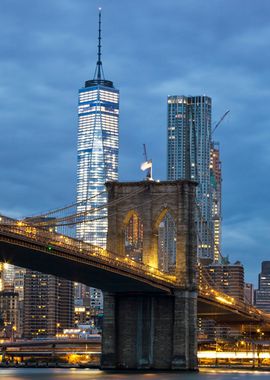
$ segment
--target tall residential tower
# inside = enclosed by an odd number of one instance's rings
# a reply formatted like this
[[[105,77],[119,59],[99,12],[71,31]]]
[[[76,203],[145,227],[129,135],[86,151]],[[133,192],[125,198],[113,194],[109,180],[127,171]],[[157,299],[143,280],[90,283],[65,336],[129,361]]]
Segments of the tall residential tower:
[[[185,179],[190,179],[198,182],[197,193],[197,197],[198,213],[197,217],[198,243],[198,256],[204,261],[209,262],[213,262],[213,233],[212,210],[212,195],[210,177],[210,159],[211,137],[211,98],[206,96],[168,96],[168,141],[167,174],[168,180]]]
[[[107,201],[105,182],[118,179],[118,167],[119,133],[118,125],[119,113],[119,91],[115,89],[112,82],[104,78],[101,56],[101,11],[99,11],[99,23],[98,46],[97,63],[94,78],[85,82],[85,86],[79,90],[78,129],[78,152],[77,175],[77,192],[78,212],[81,213],[89,212],[87,217],[77,228],[77,238],[102,247],[106,247],[107,229],[107,208],[104,206]]]

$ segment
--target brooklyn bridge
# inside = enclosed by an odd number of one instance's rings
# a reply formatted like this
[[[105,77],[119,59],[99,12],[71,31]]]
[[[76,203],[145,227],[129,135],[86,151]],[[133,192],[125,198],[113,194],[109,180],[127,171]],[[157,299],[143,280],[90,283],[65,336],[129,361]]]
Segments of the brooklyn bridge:
[[[108,202],[106,206],[108,222],[107,249],[73,238],[69,232],[78,224],[95,218],[95,210],[76,212],[66,215],[60,215],[65,208],[56,210],[49,213],[17,220],[2,215],[0,223],[0,260],[19,266],[58,276],[104,290],[104,316],[102,340],[102,356],[101,365],[103,369],[197,369],[197,318],[211,319],[221,324],[263,326],[267,329],[270,325],[270,316],[251,306],[219,291],[211,281],[203,267],[197,260],[197,240],[195,220],[196,208],[196,184],[191,181],[173,181],[111,182],[107,183]],[[159,226],[164,217],[169,213],[174,221],[176,247],[175,264],[166,270],[160,263],[158,242]],[[139,260],[125,253],[125,231],[130,215],[139,215],[143,228],[143,251]]]

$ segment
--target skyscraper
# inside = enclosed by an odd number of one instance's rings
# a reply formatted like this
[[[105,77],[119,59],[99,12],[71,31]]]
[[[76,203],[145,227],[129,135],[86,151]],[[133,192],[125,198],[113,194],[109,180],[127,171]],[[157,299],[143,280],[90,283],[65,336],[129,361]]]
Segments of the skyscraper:
[[[212,195],[210,177],[210,158],[211,136],[211,98],[206,96],[168,96],[168,143],[167,148],[168,152],[167,161],[167,174],[168,180],[185,179],[191,179],[198,182],[197,193],[196,197],[198,208],[197,222],[198,238],[198,256],[207,262],[213,262],[213,233],[212,210]]]
[[[210,168],[210,172],[212,195],[212,207],[213,227],[214,249],[214,262],[219,263],[221,259],[221,187],[222,183],[221,170],[220,153],[219,144],[215,142],[211,142],[211,153]]]
[[[207,277],[211,280],[210,284],[214,284],[216,289],[230,296],[239,300],[244,301],[244,268],[242,264],[238,261],[233,264],[213,264],[206,267],[208,273]]]
[[[44,337],[49,336],[51,337],[63,332],[63,329],[72,328],[73,324],[74,303],[73,284],[72,282],[58,277],[30,270],[26,270],[24,292],[24,309],[23,332],[24,337],[29,338]]]
[[[99,11],[99,23],[98,46],[97,63],[94,78],[85,82],[85,86],[79,90],[78,129],[78,152],[77,175],[77,191],[78,213],[91,212],[77,228],[77,238],[106,248],[107,228],[107,207],[100,208],[108,201],[104,182],[118,180],[118,161],[119,139],[118,121],[119,117],[119,91],[115,89],[112,82],[104,78],[101,56],[101,11]]]
[[[255,292],[255,306],[260,309],[268,313],[270,313],[270,261],[263,261],[261,267],[261,272],[258,277],[258,288]]]

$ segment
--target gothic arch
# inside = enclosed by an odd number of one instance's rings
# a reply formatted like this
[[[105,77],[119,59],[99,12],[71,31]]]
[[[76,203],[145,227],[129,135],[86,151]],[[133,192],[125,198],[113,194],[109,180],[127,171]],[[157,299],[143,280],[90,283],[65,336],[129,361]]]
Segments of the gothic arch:
[[[163,271],[168,273],[172,273],[175,271],[176,259],[176,221],[174,215],[172,211],[166,207],[167,208],[163,208],[156,219],[154,226],[155,233],[157,240],[157,244],[158,268]]]
[[[123,227],[124,249],[124,255],[134,260],[138,261],[142,261],[143,255],[143,224],[142,219],[139,214],[136,210],[132,209],[132,210],[128,211],[124,217],[123,222]]]
[[[163,207],[160,211],[158,215],[155,220],[154,227],[153,225],[153,230],[156,232],[158,232],[158,229],[161,222],[167,214],[170,214],[176,224],[176,218],[173,211],[169,208],[167,207]]]

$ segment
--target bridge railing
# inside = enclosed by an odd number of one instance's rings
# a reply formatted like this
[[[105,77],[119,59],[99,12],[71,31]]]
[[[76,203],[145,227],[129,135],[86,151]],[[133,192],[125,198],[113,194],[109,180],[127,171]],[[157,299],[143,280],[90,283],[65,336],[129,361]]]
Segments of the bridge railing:
[[[91,257],[106,263],[115,268],[118,268],[129,271],[148,278],[156,279],[165,283],[169,283],[175,286],[182,286],[177,279],[177,277],[161,271],[156,268],[134,260],[128,257],[121,256],[115,253],[102,248],[55,232],[54,227],[47,228],[38,227],[26,222],[8,218],[4,216],[0,216],[0,230],[13,235],[18,235],[30,242],[35,242],[46,247],[46,250],[51,251],[56,248],[61,248],[66,250],[69,252],[82,257]]]
[[[270,322],[270,314],[268,314],[258,309],[257,308],[242,301],[217,290],[206,285],[203,288],[203,285],[199,285],[199,294],[204,297],[217,301],[225,306],[228,306],[248,315],[257,317],[259,320],[264,319],[268,319]]]

